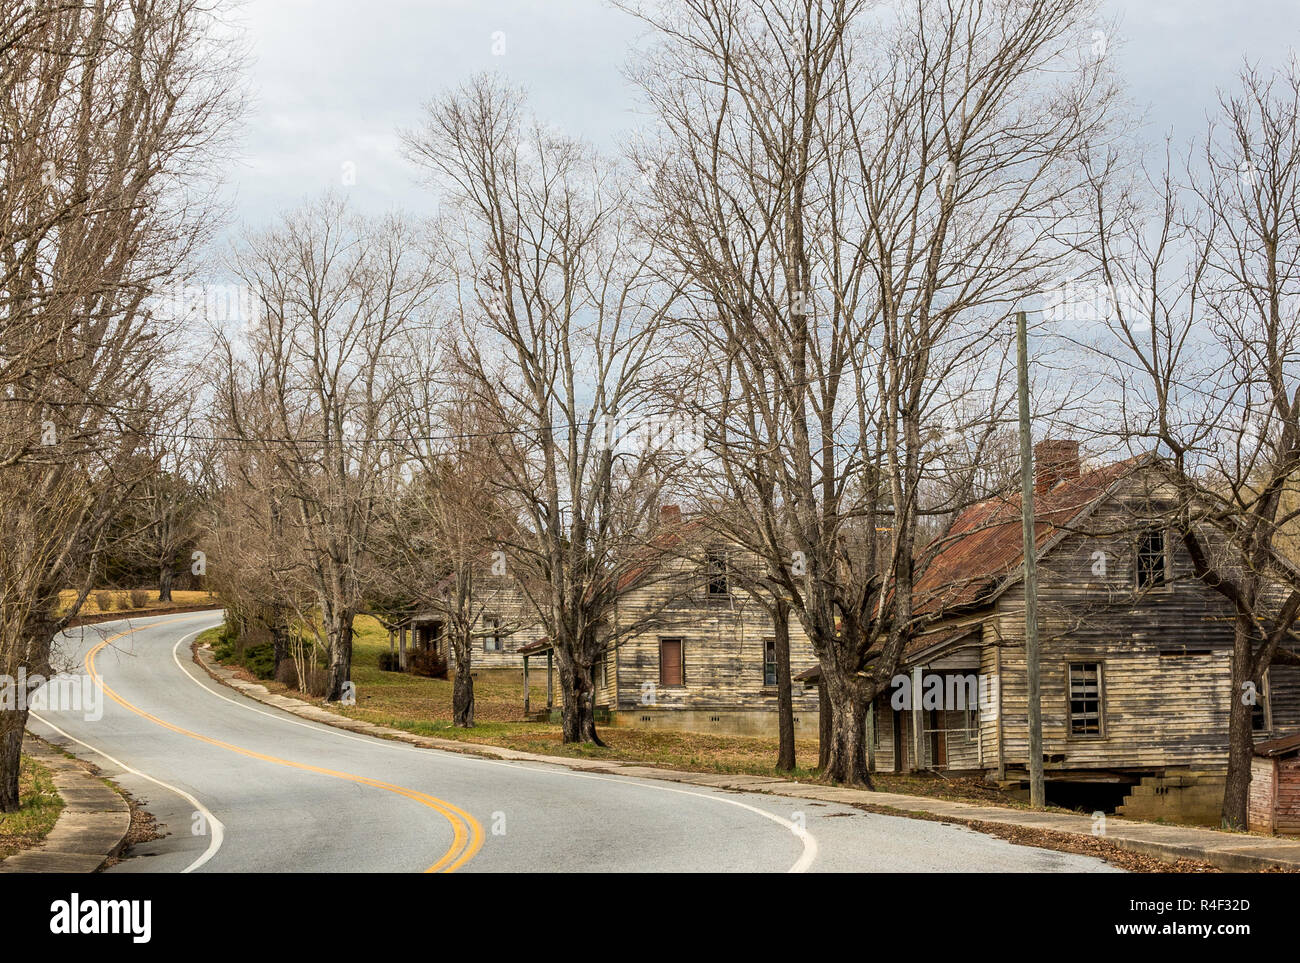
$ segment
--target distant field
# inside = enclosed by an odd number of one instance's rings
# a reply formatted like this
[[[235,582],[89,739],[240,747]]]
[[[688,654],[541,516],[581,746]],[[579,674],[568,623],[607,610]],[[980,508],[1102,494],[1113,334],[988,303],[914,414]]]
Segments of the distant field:
[[[211,604],[219,604],[218,598],[210,592],[172,590],[172,602],[162,603],[157,601],[158,592],[156,588],[138,590],[147,592],[147,600],[141,608],[132,607],[130,590],[98,590],[90,593],[78,614],[84,616],[115,613],[132,614],[152,609]],[[77,594],[75,590],[66,590],[60,593],[60,613],[66,612],[75,601]],[[106,608],[100,608],[101,594],[108,604]]]

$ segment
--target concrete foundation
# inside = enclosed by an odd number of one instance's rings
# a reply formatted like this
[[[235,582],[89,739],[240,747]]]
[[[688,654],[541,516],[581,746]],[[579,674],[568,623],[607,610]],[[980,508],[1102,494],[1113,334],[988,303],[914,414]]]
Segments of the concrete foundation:
[[[1219,826],[1226,776],[1221,772],[1185,771],[1145,777],[1135,786],[1117,809],[1117,814],[1143,820],[1163,819],[1172,822]]]
[[[686,731],[704,734],[767,737],[778,738],[777,712],[768,710],[705,710],[667,709],[660,707],[645,707],[638,710],[618,710],[610,713],[610,724],[617,727]],[[802,739],[816,739],[818,732],[818,712],[812,711],[795,711],[795,737]]]

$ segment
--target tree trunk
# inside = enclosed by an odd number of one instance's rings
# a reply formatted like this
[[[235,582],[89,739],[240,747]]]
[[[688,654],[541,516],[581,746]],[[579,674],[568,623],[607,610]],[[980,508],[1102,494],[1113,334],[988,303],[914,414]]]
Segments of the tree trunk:
[[[778,691],[778,727],[779,741],[777,770],[789,772],[795,768],[796,762],[789,633],[789,606],[782,600],[778,600],[773,611],[774,625],[776,668]]]
[[[1257,700],[1262,689],[1259,680],[1251,677],[1251,628],[1243,623],[1243,617],[1239,615],[1236,624],[1231,670],[1232,688],[1229,722],[1229,757],[1221,815],[1223,829],[1247,830],[1249,793],[1254,742],[1252,723],[1253,706],[1245,698],[1248,689],[1246,683],[1253,682]]]
[[[473,678],[471,672],[471,659],[472,643],[452,645],[455,661],[455,674],[453,692],[453,724],[458,727],[467,728],[474,727],[474,700]]]
[[[21,765],[21,749],[28,712],[24,698],[22,709],[0,710],[0,813],[16,812],[20,807],[19,790],[19,781]],[[15,692],[15,698],[26,695]]]
[[[326,701],[335,702],[343,698],[344,686],[350,679],[352,652],[353,628],[352,623],[353,613],[349,608],[336,611],[332,617],[333,625],[328,627],[328,636],[330,643],[330,673]]]
[[[601,746],[605,745],[596,732],[592,699],[593,691],[593,667],[581,665],[568,658],[561,658],[559,669],[562,698],[562,710],[563,744],[586,743]]]
[[[834,783],[872,788],[866,758],[865,722],[869,704],[868,685],[854,674],[843,674],[833,663],[829,666],[822,664],[822,679],[831,711],[830,737],[829,744],[824,750],[826,757],[821,779]]]
[[[170,565],[164,565],[160,567],[158,601],[163,602],[172,602],[172,594],[173,572]]]
[[[270,627],[270,631],[273,648],[274,672],[277,679],[281,665],[290,658],[289,645],[289,635],[287,627],[281,617],[277,614],[273,619]]]

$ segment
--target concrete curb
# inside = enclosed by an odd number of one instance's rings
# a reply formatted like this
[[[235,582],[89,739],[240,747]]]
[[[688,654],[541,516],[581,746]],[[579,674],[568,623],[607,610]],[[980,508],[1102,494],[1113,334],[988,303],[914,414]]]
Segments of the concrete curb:
[[[314,722],[421,747],[508,760],[560,765],[578,771],[594,771],[736,791],[753,792],[884,809],[902,817],[920,813],[963,821],[980,822],[1078,836],[1094,836],[1093,820],[1090,816],[1052,812],[1034,812],[920,796],[878,792],[787,781],[775,777],[682,772],[626,761],[577,759],[517,751],[489,745],[428,737],[343,716],[300,700],[270,693],[266,686],[238,679],[235,671],[217,663],[210,649],[196,647],[197,662],[217,681],[239,691],[253,699]],[[1280,869],[1300,871],[1300,841],[1188,827],[1160,825],[1107,816],[1102,838],[1117,848],[1168,861],[1187,859],[1206,862],[1228,872],[1254,872]]]
[[[131,823],[130,807],[122,796],[70,759],[28,733],[23,748],[25,753],[38,760],[51,771],[52,779],[64,802],[56,824],[40,845],[13,855],[0,862],[0,873],[93,873],[124,850]]]

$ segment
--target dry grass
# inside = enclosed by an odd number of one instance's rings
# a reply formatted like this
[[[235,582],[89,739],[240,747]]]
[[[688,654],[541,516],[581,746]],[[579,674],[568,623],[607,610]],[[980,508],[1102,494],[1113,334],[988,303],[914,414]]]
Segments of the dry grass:
[[[373,619],[363,615],[355,621],[353,678],[356,688],[357,706],[347,707],[309,700],[339,714],[416,734],[557,756],[639,762],[684,771],[751,774],[810,781],[816,779],[817,739],[797,740],[795,772],[776,771],[777,740],[773,738],[716,735],[666,730],[600,727],[599,734],[608,746],[563,745],[558,724],[523,721],[522,670],[488,669],[475,672],[475,728],[463,729],[452,726],[452,682],[379,670],[379,654],[388,650],[387,632]],[[882,791],[1022,807],[1026,806],[978,779],[950,779],[924,774],[874,774],[875,786]],[[545,671],[530,673],[531,705],[545,706]],[[302,699],[300,694],[274,682],[254,679],[274,692]],[[213,641],[217,629],[200,636],[198,642]]]
[[[358,704],[349,708],[332,704],[326,707],[341,714],[417,734],[560,756],[633,761],[692,771],[745,773],[789,777],[775,770],[776,739],[602,727],[599,733],[608,746],[562,745],[559,725],[547,722],[526,722],[523,716],[522,671],[517,669],[487,669],[475,671],[475,727],[467,730],[451,725],[453,682],[379,670],[379,654],[388,650],[387,634],[375,620],[364,615],[355,621],[353,674]],[[545,671],[530,673],[530,694],[533,707],[545,706]],[[798,759],[806,767],[815,764],[817,749],[816,740],[800,740],[797,745]],[[272,691],[301,698],[299,694],[275,683],[262,682]],[[811,779],[811,769],[801,768],[793,775]],[[210,641],[216,630],[198,641]]]
[[[148,590],[148,600],[142,608],[132,608],[129,591],[123,590],[99,590],[89,593],[78,615],[83,616],[94,616],[104,614],[136,614],[153,609],[210,604],[217,604],[217,597],[208,591],[173,590],[171,603],[157,602],[157,590]],[[60,614],[65,613],[75,601],[77,593],[73,590],[65,590],[60,593]],[[109,595],[110,605],[106,608],[100,608],[98,595]]]
[[[19,783],[21,807],[17,813],[0,814],[0,860],[6,857],[39,844],[54,826],[64,804],[52,781],[50,771],[34,759],[23,756]]]

